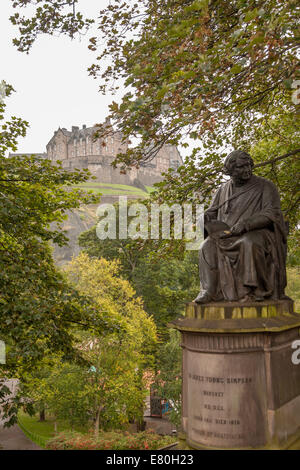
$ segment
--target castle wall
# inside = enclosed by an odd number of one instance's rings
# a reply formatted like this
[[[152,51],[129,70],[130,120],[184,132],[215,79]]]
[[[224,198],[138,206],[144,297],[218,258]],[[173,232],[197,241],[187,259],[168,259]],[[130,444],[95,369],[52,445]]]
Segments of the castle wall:
[[[163,179],[162,178],[161,174],[157,172],[153,172],[149,171],[140,169],[138,173],[138,180],[146,186],[151,186],[155,183],[159,182]]]
[[[128,172],[125,174],[121,174],[119,169],[114,169],[114,168],[110,166],[103,165],[101,168],[97,169],[95,176],[97,176],[98,181],[106,183],[123,184],[128,185],[132,185],[134,180],[134,174],[130,172]]]
[[[95,176],[99,182],[107,183],[126,184],[133,185],[136,178],[145,185],[151,185],[162,180],[162,172],[167,172],[170,167],[176,168],[183,163],[180,154],[175,146],[167,145],[162,148],[151,162],[143,165],[138,169],[134,168],[127,170],[126,174],[122,174],[118,168],[113,168],[111,164],[117,154],[121,152],[125,152],[128,146],[127,143],[122,143],[122,137],[118,131],[104,139],[94,139],[95,128],[87,128],[84,125],[82,129],[73,125],[71,132],[64,128],[56,131],[47,146],[47,155],[52,161],[61,160],[64,168],[69,170],[80,169],[87,169]]]
[[[68,138],[63,133],[58,131],[48,144],[47,149],[48,158],[52,160],[63,160],[68,158]]]

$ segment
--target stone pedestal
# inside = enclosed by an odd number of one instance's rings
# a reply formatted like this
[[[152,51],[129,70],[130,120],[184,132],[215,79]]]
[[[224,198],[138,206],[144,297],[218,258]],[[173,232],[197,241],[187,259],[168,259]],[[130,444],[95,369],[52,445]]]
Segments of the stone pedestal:
[[[195,449],[246,449],[287,448],[300,438],[300,366],[292,362],[293,349],[291,344],[300,339],[300,315],[293,312],[293,303],[290,299],[274,302],[264,302],[244,304],[238,303],[214,303],[203,305],[192,303],[187,304],[185,317],[174,321],[169,325],[180,331],[182,336],[183,360],[183,411],[182,424],[188,446]]]

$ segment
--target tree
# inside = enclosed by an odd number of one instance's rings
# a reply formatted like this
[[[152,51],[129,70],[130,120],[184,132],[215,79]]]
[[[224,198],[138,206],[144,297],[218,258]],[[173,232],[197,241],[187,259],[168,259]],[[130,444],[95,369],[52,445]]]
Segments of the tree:
[[[189,301],[196,296],[199,290],[198,267],[197,253],[192,251],[184,253],[182,249],[184,243],[177,243],[176,257],[174,245],[167,257],[164,246],[162,249],[165,256],[160,256],[162,242],[158,240],[128,239],[120,239],[117,232],[116,239],[110,239],[100,240],[97,235],[95,226],[79,236],[79,244],[89,256],[111,260],[118,259],[120,263],[120,274],[130,282],[143,301],[144,307],[147,313],[152,316],[158,329],[159,337],[164,341],[168,336],[167,323],[182,313],[184,308],[184,302]],[[119,214],[117,205],[115,205],[117,215]],[[128,222],[130,225],[131,219],[128,215]]]
[[[3,122],[5,103],[3,99],[0,103],[0,118],[2,122],[0,135],[0,317],[0,339],[6,343],[7,351],[7,363],[0,365],[2,376],[7,377],[22,378],[24,371],[34,369],[39,361],[52,352],[59,353],[71,360],[83,360],[74,345],[74,337],[72,329],[75,325],[88,329],[94,329],[99,333],[113,327],[100,317],[87,296],[80,294],[55,267],[49,243],[66,244],[68,239],[60,229],[61,222],[65,219],[67,210],[79,207],[80,204],[97,202],[98,198],[83,191],[71,189],[72,185],[86,180],[90,177],[87,171],[64,172],[60,164],[54,165],[49,161],[30,156],[5,156],[8,150],[15,151],[18,138],[25,135],[28,123],[15,117],[9,122]],[[7,400],[3,397],[5,404],[4,411],[10,417],[9,424],[15,423],[17,409],[21,403],[18,398]],[[6,96],[10,95],[12,88],[6,84]],[[7,390],[3,387],[2,394]]]
[[[134,418],[138,421],[143,420],[144,401],[146,394],[146,390],[143,377],[145,369],[153,367],[153,356],[157,342],[155,322],[143,309],[141,298],[136,297],[134,290],[128,281],[119,277],[120,269],[118,260],[108,261],[102,258],[90,258],[86,253],[82,253],[65,268],[69,278],[77,287],[81,291],[91,296],[102,316],[119,327],[113,332],[101,337],[94,335],[86,335],[80,339],[80,348],[86,358],[93,366],[93,379],[91,387],[95,398],[94,403],[95,429],[98,430],[99,425],[103,428],[121,427]]]
[[[63,421],[69,425],[72,430],[76,426],[84,426],[88,424],[89,420],[92,416],[93,403],[92,402],[93,397],[90,390],[90,376],[88,367],[83,367],[77,364],[64,362],[60,356],[48,358],[34,371],[30,374],[26,374],[25,380],[22,386],[22,393],[24,398],[26,395],[32,404],[34,411],[44,410],[45,414],[50,415],[55,419],[54,424],[55,432],[57,432],[57,425],[59,420]]]
[[[155,385],[159,396],[167,401],[171,405],[170,414],[170,421],[177,427],[179,427],[181,422],[181,404],[182,382],[182,352],[180,346],[180,335],[178,331],[172,329],[169,341],[165,344],[161,345],[158,357],[158,368],[159,372],[156,377]]]
[[[138,293],[143,298],[145,310],[153,315],[160,335],[161,341],[165,342],[169,335],[168,322],[183,314],[185,306],[185,302],[188,302],[195,298],[199,291],[198,258],[198,253],[189,251],[185,253],[182,258],[171,257],[154,260],[152,257],[145,257],[137,267],[134,278],[133,284]]]
[[[85,360],[85,364],[70,363],[60,355],[50,355],[43,360],[35,370],[25,376],[22,387],[22,395],[30,400],[35,410],[44,409],[58,420],[67,421],[72,428],[76,425],[93,425],[96,436],[100,429],[120,429],[135,419],[138,422],[143,420],[144,403],[147,392],[144,381],[144,369],[153,367],[153,355],[156,345],[156,329],[153,320],[143,311],[141,301],[137,298],[129,282],[119,277],[119,263],[115,261],[110,262],[104,259],[91,258],[82,252],[78,257],[73,259],[65,269],[68,278],[79,290],[90,296],[102,320],[115,325],[115,329],[100,335],[77,328],[75,332],[75,346]]]
[[[138,166],[150,161],[164,144],[180,144],[184,147],[192,146],[183,166],[176,172],[170,171],[160,188],[159,197],[165,200],[187,201],[198,197],[207,205],[212,192],[222,179],[222,159],[225,155],[225,148],[232,147],[254,150],[256,164],[281,169],[290,165],[292,169],[287,180],[289,189],[284,190],[285,208],[293,229],[298,220],[293,183],[297,177],[296,162],[300,152],[297,138],[278,143],[278,130],[274,120],[280,123],[280,131],[286,136],[300,136],[291,123],[299,120],[297,88],[299,84],[298,59],[297,55],[299,6],[296,0],[183,0],[143,0],[139,2],[112,0],[106,8],[102,9],[98,19],[98,36],[90,38],[90,47],[97,55],[97,61],[88,69],[91,76],[100,77],[102,93],[119,86],[122,81],[127,88],[121,103],[112,103],[110,117],[116,129],[122,132],[125,140],[139,139],[138,145],[131,145],[127,152],[118,154],[115,161],[125,171],[128,166]],[[32,1],[13,0],[16,9],[37,2],[39,8],[28,19],[17,13],[10,20],[19,27],[20,34],[15,43],[19,50],[28,52],[38,34],[61,32],[73,37],[75,33],[83,33],[91,22],[78,13],[82,4],[76,0],[55,2],[55,16],[52,10],[54,2],[47,0]],[[113,131],[109,126],[99,127],[98,135],[104,136]],[[262,144],[267,139],[277,144],[269,146]],[[261,143],[261,152],[256,152]]]

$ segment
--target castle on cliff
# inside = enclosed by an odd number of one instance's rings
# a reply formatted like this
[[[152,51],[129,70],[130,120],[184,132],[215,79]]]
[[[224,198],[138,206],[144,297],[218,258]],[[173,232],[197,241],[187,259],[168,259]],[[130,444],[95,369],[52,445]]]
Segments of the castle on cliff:
[[[64,128],[60,128],[56,131],[46,147],[47,152],[44,156],[54,162],[60,160],[64,169],[87,169],[95,176],[99,182],[134,185],[138,182],[144,185],[151,185],[162,180],[162,173],[171,168],[177,169],[183,163],[182,158],[176,146],[169,145],[165,145],[149,163],[141,164],[140,169],[132,168],[125,174],[121,174],[119,168],[114,168],[110,165],[119,152],[127,150],[127,144],[123,142],[121,133],[115,131],[104,140],[99,138],[95,140],[94,135],[97,129],[96,127],[87,127],[83,124],[82,129],[74,125],[70,131]],[[106,124],[110,126],[110,122],[106,119]]]

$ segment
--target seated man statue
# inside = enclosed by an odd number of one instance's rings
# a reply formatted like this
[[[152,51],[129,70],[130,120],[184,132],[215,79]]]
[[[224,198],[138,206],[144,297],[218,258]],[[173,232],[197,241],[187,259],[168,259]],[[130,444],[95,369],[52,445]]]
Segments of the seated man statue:
[[[237,301],[246,302],[285,298],[284,291],[286,284],[286,240],[287,236],[286,227],[280,207],[280,199],[277,189],[273,183],[266,179],[252,174],[253,161],[248,153],[241,151],[233,151],[226,159],[224,165],[225,174],[229,175],[231,179],[220,187],[216,192],[211,205],[204,215],[204,227],[208,235],[200,247],[199,262],[199,267],[202,290],[194,301],[198,303],[207,303],[217,301]]]

